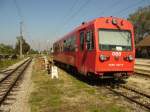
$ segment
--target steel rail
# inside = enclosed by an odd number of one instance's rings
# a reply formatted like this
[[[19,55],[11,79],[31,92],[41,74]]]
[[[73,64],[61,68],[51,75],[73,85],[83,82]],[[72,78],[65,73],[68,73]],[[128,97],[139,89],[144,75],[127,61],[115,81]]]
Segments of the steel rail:
[[[150,105],[147,105],[143,103],[133,99],[134,98],[130,97],[129,96],[117,91],[117,90],[112,89],[110,86],[107,86],[106,88],[111,91],[119,95],[124,97],[133,102],[141,106],[145,107],[145,108],[150,110]],[[149,98],[149,96],[150,95],[144,95],[140,93],[142,92],[137,92],[136,90],[130,89],[127,87],[118,85],[120,86],[118,87],[121,87],[127,90],[129,90],[137,94],[139,94],[143,96]],[[148,96],[148,97],[147,97],[147,96]]]
[[[14,81],[13,79],[12,83],[11,81],[10,84],[8,88],[5,92],[3,96],[2,97],[1,99],[0,97],[0,106],[1,106],[3,102],[4,102],[8,95],[15,85],[16,83],[24,72],[25,71],[32,60],[33,59],[28,58],[30,59],[27,60],[21,64],[15,69],[11,72],[12,73],[8,75],[7,78],[19,70],[19,68],[21,68],[21,72],[20,70],[19,73],[16,77]],[[20,67],[24,66],[23,68]],[[5,77],[5,79],[6,79],[6,78]],[[4,80],[3,79],[3,81],[4,81]]]
[[[131,87],[123,85],[118,85],[121,87],[129,90],[139,94],[144,96],[148,98],[150,98],[150,95],[146,94],[135,89]]]
[[[137,71],[133,72],[136,74],[134,75],[143,76],[149,78],[150,78],[150,75],[142,73],[136,72]]]
[[[30,59],[30,58],[24,61],[24,62],[19,65],[9,73],[8,72],[8,76],[7,74],[4,78],[0,79],[0,83],[7,79],[10,75],[11,75],[24,64]]]

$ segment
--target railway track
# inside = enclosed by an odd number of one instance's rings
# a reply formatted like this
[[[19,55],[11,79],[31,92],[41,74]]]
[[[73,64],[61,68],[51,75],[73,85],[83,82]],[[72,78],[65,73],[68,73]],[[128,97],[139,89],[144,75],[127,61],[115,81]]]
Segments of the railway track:
[[[146,109],[150,110],[150,95],[142,92],[141,91],[131,87],[124,85],[118,85],[118,87],[116,88],[112,88],[112,86],[107,86],[107,90],[108,88],[111,92],[112,91],[117,94],[122,96],[131,101],[141,106],[146,108]]]
[[[9,94],[17,82],[20,78],[21,76],[24,72],[30,63],[32,59],[30,58],[29,58],[26,60],[10,72],[6,75],[5,73],[5,78],[4,76],[1,80],[0,78],[0,109],[2,105]]]
[[[98,85],[96,87],[96,89],[100,89],[98,88],[102,86],[101,85],[105,86],[103,87],[109,90],[110,91],[111,91],[119,96],[122,96],[132,102],[142,107],[143,107],[149,111],[150,111],[150,93],[142,92],[140,89],[132,87],[122,84],[119,83],[121,82],[116,82],[112,84],[111,83],[106,81],[105,83],[105,81],[101,83],[101,81],[99,84],[99,81],[96,81],[94,85]],[[80,80],[84,81],[86,81],[82,79],[85,79],[85,76],[84,78],[79,77]],[[116,86],[117,86],[117,88],[112,88]],[[77,75],[74,77],[78,77]],[[91,85],[91,82],[90,83]]]
[[[136,72],[136,70],[134,74],[142,77],[149,78],[150,78],[150,71],[149,74],[145,74],[142,72]]]

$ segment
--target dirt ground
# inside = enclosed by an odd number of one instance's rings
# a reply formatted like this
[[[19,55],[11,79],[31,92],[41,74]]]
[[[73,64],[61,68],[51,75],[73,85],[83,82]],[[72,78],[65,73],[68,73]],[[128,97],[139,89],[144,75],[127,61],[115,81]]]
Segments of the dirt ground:
[[[33,84],[31,80],[32,70],[32,66],[34,63],[34,61],[32,61],[29,67],[28,66],[26,73],[25,71],[23,78],[22,76],[22,81],[20,83],[19,88],[15,97],[16,100],[13,102],[10,108],[10,112],[30,112],[30,106],[28,102],[29,97],[31,92],[33,88]]]
[[[31,105],[31,112],[148,112],[145,109],[131,102],[124,98],[119,96],[112,92],[106,89],[104,86],[100,87],[90,85],[87,83],[79,79],[75,76],[73,76],[69,74],[65,71],[61,69],[58,68],[59,74],[59,79],[51,79],[50,75],[46,72],[40,68],[39,63],[41,61],[36,61],[36,63],[34,66],[33,75],[32,73],[32,78],[34,85],[34,89],[32,93],[29,101]],[[131,79],[129,79],[129,83],[131,83]]]
[[[59,79],[51,79],[51,77],[44,69],[43,65],[43,61],[41,61],[41,58],[37,58],[33,60],[33,61],[23,77],[19,87],[16,92],[15,99],[10,107],[10,112],[148,112],[148,111],[141,107],[129,101],[124,98],[119,96],[112,92],[108,90],[103,86],[100,87],[96,86],[89,85],[89,84],[79,79],[75,76],[73,76],[69,74],[65,71],[61,69],[58,68],[59,74]],[[134,77],[129,78],[127,84],[131,85],[131,86],[140,88],[149,93],[150,88],[149,84],[150,84],[148,79],[143,78],[136,76],[132,76]]]
[[[150,95],[150,78],[145,77],[141,76],[140,76],[137,74],[138,75],[134,74],[136,75],[132,76],[129,78],[127,83],[128,85],[141,90],[141,91],[145,92]]]

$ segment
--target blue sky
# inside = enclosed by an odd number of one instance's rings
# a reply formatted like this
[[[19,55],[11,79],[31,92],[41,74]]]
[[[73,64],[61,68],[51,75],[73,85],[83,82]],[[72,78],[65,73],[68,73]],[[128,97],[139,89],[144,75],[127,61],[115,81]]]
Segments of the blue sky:
[[[115,16],[125,18],[127,18],[129,14],[133,13],[136,10],[140,7],[144,7],[145,6],[150,5],[150,0],[0,0],[0,43],[4,43],[12,45],[15,45],[16,40],[16,36],[20,35],[19,34],[19,25],[20,21],[23,21],[23,34],[26,41],[30,43],[31,46],[36,49],[45,49],[50,46],[53,42],[70,31],[74,28],[79,25],[84,21],[92,20],[92,19],[103,16]]]

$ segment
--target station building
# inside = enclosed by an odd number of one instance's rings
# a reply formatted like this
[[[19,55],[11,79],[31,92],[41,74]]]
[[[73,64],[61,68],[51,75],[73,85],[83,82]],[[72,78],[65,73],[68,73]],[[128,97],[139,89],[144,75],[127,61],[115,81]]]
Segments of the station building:
[[[143,41],[142,39],[137,45],[136,43],[136,57],[139,58],[150,58],[150,35],[146,36],[144,39],[143,37]]]

